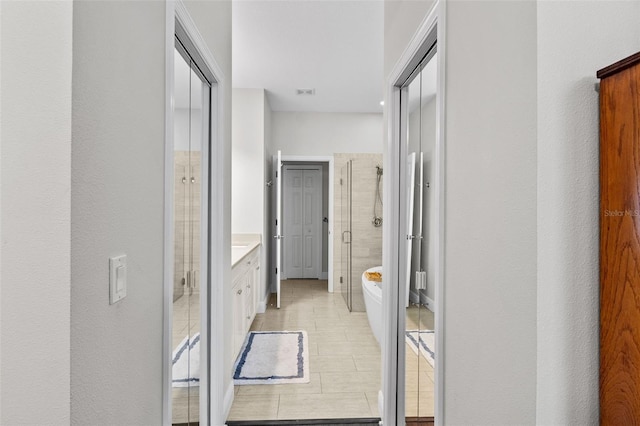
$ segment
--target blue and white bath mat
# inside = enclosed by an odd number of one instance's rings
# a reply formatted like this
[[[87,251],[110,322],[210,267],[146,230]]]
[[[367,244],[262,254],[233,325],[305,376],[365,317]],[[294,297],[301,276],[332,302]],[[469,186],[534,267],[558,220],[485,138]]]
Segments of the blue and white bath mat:
[[[180,387],[199,386],[199,379],[200,371],[199,366],[200,344],[200,332],[194,335],[185,337],[172,353],[172,383],[173,387]]]
[[[234,367],[234,385],[309,383],[310,379],[309,370],[308,340],[306,331],[268,331],[266,332],[250,332],[244,343]]]
[[[434,330],[410,330],[406,332],[406,342],[416,354],[420,353],[430,364],[433,368],[434,364],[435,348]]]

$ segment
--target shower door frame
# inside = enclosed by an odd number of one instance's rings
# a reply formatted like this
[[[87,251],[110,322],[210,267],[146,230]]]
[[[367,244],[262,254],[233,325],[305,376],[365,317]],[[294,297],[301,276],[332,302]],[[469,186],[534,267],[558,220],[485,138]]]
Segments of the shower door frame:
[[[196,63],[211,81],[208,116],[210,128],[208,147],[203,147],[202,156],[208,158],[207,182],[203,182],[202,188],[206,187],[208,198],[208,218],[202,217],[202,232],[205,236],[201,241],[202,256],[201,260],[200,297],[201,356],[200,371],[200,424],[223,424],[226,418],[226,405],[230,407],[233,396],[233,382],[227,389],[223,389],[224,367],[224,304],[222,288],[211,288],[211,283],[224,283],[230,276],[230,261],[225,256],[231,243],[229,230],[230,217],[225,212],[225,172],[227,168],[228,153],[224,146],[224,130],[222,126],[225,112],[224,95],[227,85],[225,76],[199,31],[182,0],[167,0],[166,5],[165,42],[165,173],[164,190],[165,196],[164,245],[164,290],[162,386],[163,402],[162,425],[172,424],[172,374],[173,272],[173,241],[174,237],[173,188],[174,147],[173,130],[174,50],[176,35],[181,35],[180,41],[188,43],[187,52],[198,59]]]
[[[405,319],[406,287],[398,284],[406,282],[406,261],[407,250],[405,242],[406,218],[400,207],[406,205],[407,192],[405,183],[406,177],[401,162],[406,163],[406,154],[402,141],[406,140],[408,118],[406,111],[408,104],[401,92],[409,89],[402,87],[411,73],[422,61],[430,46],[437,42],[438,57],[437,82],[437,132],[434,157],[435,175],[434,189],[437,206],[435,210],[435,299],[435,344],[438,355],[435,359],[434,419],[436,425],[445,425],[444,412],[444,314],[444,295],[445,175],[445,65],[446,61],[445,46],[446,0],[437,0],[398,60],[386,81],[386,106],[387,134],[385,148],[384,168],[390,171],[390,179],[384,180],[384,194],[390,194],[385,197],[384,216],[388,218],[384,230],[383,269],[396,285],[383,286],[383,392],[384,396],[382,424],[405,424]]]

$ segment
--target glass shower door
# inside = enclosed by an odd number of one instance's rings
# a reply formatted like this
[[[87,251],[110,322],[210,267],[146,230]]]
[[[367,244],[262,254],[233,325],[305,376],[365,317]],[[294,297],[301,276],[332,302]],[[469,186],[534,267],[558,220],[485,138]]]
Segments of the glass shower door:
[[[352,160],[348,160],[341,170],[340,186],[341,190],[341,212],[340,216],[341,234],[341,275],[340,279],[341,287],[341,292],[349,311],[351,311],[353,302],[352,297],[352,266],[351,262],[352,258],[352,247],[351,243],[352,237],[351,227],[352,223],[352,191],[351,187],[352,183]]]

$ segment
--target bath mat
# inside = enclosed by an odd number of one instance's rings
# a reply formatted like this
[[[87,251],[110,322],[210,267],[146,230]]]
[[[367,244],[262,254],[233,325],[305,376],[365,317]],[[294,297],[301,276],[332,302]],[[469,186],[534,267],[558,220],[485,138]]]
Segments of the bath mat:
[[[199,377],[200,333],[190,336],[186,336],[174,350],[172,356],[172,387],[178,387],[199,386]]]
[[[435,348],[434,330],[411,330],[406,332],[406,342],[416,354],[420,353],[430,364],[433,368],[434,364]],[[417,351],[419,346],[419,352]]]
[[[310,382],[309,369],[308,340],[306,331],[268,331],[266,332],[250,332],[246,338],[234,367],[234,385],[303,383]]]

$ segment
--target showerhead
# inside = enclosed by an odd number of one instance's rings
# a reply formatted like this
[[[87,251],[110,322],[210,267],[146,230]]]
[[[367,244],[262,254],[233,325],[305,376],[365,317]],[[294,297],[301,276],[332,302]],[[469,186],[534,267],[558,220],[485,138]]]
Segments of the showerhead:
[[[383,174],[383,171],[382,166],[381,168],[378,164],[376,167],[377,171],[377,175],[380,176],[384,175]]]

